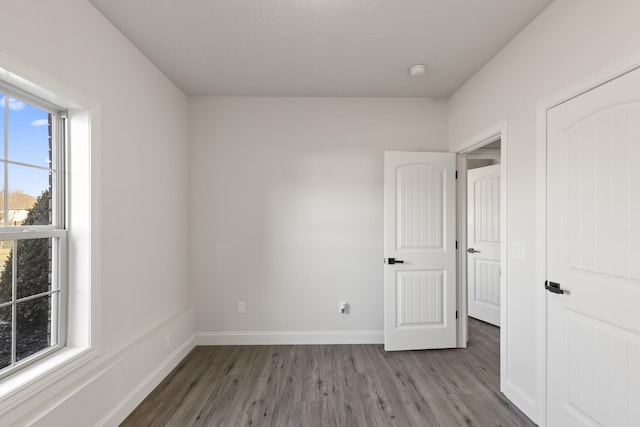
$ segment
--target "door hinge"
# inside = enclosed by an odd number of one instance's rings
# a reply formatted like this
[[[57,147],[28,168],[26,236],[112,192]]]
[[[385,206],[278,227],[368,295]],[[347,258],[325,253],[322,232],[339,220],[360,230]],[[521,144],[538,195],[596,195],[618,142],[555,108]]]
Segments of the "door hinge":
[[[456,319],[458,319],[458,312],[456,309],[456,313],[455,316],[456,314]]]
[[[455,178],[457,181],[458,177],[458,171],[455,171]]]
[[[457,251],[458,247],[458,242],[456,239],[455,244],[455,248]]]

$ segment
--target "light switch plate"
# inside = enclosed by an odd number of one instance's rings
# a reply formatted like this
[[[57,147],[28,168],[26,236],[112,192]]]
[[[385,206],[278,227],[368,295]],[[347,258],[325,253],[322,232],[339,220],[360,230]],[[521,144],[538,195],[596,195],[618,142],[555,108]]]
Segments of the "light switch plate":
[[[525,246],[524,242],[517,241],[513,241],[515,242],[512,242],[512,254],[513,258],[525,259]]]

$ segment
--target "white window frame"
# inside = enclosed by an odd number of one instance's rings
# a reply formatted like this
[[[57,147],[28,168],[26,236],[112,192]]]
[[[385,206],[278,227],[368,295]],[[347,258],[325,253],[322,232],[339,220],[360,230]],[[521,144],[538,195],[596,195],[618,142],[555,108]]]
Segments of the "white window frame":
[[[64,109],[0,81],[0,93],[5,96],[4,115],[0,119],[4,121],[4,153],[0,153],[0,163],[4,165],[4,180],[5,186],[9,181],[9,165],[19,165],[52,172],[51,192],[52,216],[50,225],[9,226],[8,215],[4,214],[4,223],[0,224],[0,240],[13,241],[13,279],[12,300],[0,303],[0,307],[12,307],[11,356],[10,364],[0,370],[0,380],[47,357],[66,346],[67,326],[67,300],[68,296],[67,269],[67,243],[65,195],[66,191],[66,137],[68,133],[66,126],[67,113]],[[52,130],[51,139],[52,143],[51,164],[48,168],[12,160],[9,156],[9,142],[10,115],[8,105],[9,98],[18,100],[51,114]],[[16,279],[17,269],[17,249],[18,241],[39,238],[52,238],[52,255],[51,288],[46,292],[17,299]],[[50,339],[53,344],[19,361],[16,360],[17,352],[16,310],[19,303],[46,296],[50,296]],[[4,206],[4,212],[8,212],[8,188],[3,188],[4,198],[1,202]]]
[[[67,246],[68,262],[66,268],[68,288],[66,336],[66,346],[48,357],[0,380],[0,419],[9,424],[19,424],[23,422],[23,418],[58,399],[79,384],[96,369],[101,351],[101,318],[100,314],[102,273],[101,236],[101,105],[98,100],[71,87],[67,83],[0,49],[0,80],[27,93],[64,108],[68,111],[67,125],[68,135],[66,149],[66,188]]]

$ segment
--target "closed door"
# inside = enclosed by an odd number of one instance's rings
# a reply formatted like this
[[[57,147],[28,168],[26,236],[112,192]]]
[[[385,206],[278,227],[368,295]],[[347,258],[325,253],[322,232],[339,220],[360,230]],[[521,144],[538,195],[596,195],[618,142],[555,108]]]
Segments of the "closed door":
[[[548,112],[547,215],[547,353],[547,419],[549,427],[595,426],[638,426],[640,420],[640,71],[636,70],[555,107]]]
[[[455,226],[455,153],[385,152],[385,233],[385,350],[401,350],[447,348],[456,347]]]
[[[490,166],[467,170],[467,273],[468,315],[496,326],[500,326],[500,165]]]

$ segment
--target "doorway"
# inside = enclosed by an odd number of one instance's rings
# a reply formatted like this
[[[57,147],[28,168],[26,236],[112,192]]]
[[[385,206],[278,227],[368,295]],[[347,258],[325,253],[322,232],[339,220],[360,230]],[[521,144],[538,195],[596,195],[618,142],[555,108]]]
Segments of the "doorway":
[[[467,170],[491,165],[498,165],[500,171],[499,198],[499,225],[497,230],[499,237],[499,265],[498,269],[499,279],[499,290],[500,358],[500,390],[507,396],[518,394],[510,392],[507,380],[507,338],[508,324],[505,322],[508,302],[507,273],[507,206],[508,170],[507,157],[508,151],[507,122],[504,121],[469,139],[463,143],[457,153],[457,168],[458,172],[457,187],[457,223],[458,255],[457,266],[458,288],[458,306],[460,313],[458,325],[458,347],[467,348],[468,340],[468,319],[469,315],[468,304],[468,251],[469,245],[467,239],[468,222],[467,205],[468,200],[467,183]]]
[[[501,269],[500,246],[500,185],[501,181],[500,164],[500,155],[501,141],[497,140],[466,154],[467,164],[467,206],[467,242],[466,249],[467,275],[467,300],[468,316],[497,327],[500,327],[500,275]]]

